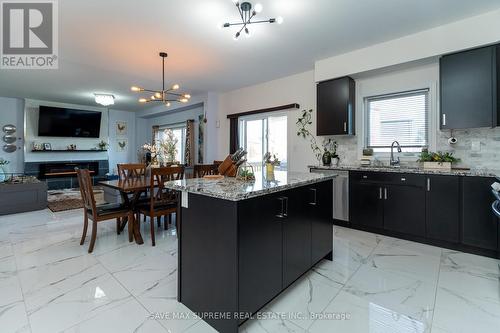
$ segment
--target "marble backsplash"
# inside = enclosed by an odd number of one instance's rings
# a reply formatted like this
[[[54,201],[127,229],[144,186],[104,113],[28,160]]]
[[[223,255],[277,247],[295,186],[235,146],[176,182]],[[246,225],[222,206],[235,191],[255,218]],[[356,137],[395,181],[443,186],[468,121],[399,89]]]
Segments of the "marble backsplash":
[[[457,138],[458,142],[453,145],[449,144],[450,131],[438,131],[436,139],[436,151],[451,152],[461,161],[456,166],[477,169],[487,169],[500,170],[500,127],[496,128],[484,128],[457,130],[453,130],[453,136]],[[354,165],[359,164],[359,150],[361,146],[358,142],[359,137],[336,136],[331,138],[339,143],[338,152],[341,159],[340,163],[344,165]],[[416,163],[417,155],[409,153],[405,154],[403,153],[401,158],[403,163],[412,165]],[[472,150],[473,143],[478,146],[480,150]],[[384,157],[380,159],[384,162],[388,158]]]

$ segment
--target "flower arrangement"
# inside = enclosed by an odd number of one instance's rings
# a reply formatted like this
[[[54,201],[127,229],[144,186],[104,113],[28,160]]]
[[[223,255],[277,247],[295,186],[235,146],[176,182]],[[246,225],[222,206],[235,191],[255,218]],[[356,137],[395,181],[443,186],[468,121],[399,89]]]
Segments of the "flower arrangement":
[[[107,148],[108,144],[103,140],[101,140],[98,144],[99,149],[101,150],[105,150]]]

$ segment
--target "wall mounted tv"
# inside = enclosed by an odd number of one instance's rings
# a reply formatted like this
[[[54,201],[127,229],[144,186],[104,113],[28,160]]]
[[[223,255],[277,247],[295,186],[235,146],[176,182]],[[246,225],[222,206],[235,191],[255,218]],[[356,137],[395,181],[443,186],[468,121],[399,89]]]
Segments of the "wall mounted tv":
[[[44,106],[40,106],[39,111],[38,136],[53,137],[69,137],[92,138],[99,138],[102,112],[100,112],[63,108]]]

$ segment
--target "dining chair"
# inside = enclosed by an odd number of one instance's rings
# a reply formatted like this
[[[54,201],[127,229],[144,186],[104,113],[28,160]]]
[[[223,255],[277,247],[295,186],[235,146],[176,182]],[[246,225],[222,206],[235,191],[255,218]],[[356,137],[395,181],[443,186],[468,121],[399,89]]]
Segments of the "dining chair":
[[[202,178],[207,175],[217,175],[218,173],[218,165],[216,164],[201,164],[199,165],[194,165],[194,178]]]
[[[117,229],[117,233],[119,234],[121,218],[127,217],[129,222],[133,221],[133,211],[121,204],[112,204],[96,205],[90,173],[88,169],[81,169],[75,168],[78,180],[83,203],[84,215],[84,222],[83,233],[81,238],[80,245],[84,244],[87,233],[89,218],[92,222],[92,227],[91,240],[89,246],[88,252],[92,254],[97,236],[97,223],[113,219],[116,219]],[[129,223],[128,232],[129,241],[133,242],[133,228],[132,223]]]
[[[163,167],[151,169],[150,186],[150,192],[151,194],[149,203],[142,203],[137,206],[137,216],[136,221],[140,221],[140,213],[150,217],[150,223],[152,246],[155,246],[155,216],[160,223],[161,217],[169,217],[169,221],[172,213],[176,213],[176,229],[178,230],[179,217],[178,210],[178,201],[179,203],[178,193],[164,187],[164,182],[183,179],[184,175],[184,167]],[[167,229],[167,221],[165,218],[165,229]]]
[[[120,178],[121,179],[126,180],[143,177],[146,175],[146,166],[145,164],[137,163],[125,163],[123,164],[117,164],[118,174]]]

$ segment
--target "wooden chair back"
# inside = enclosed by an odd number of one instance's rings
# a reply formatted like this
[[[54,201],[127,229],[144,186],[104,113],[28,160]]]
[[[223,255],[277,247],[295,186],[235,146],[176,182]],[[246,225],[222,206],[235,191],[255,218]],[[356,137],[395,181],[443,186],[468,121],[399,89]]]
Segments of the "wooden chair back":
[[[155,206],[168,205],[176,200],[176,194],[172,191],[164,187],[164,183],[170,181],[179,180],[184,178],[184,167],[163,167],[159,168],[151,168],[150,189],[151,197],[150,206],[150,210],[153,211]]]
[[[119,177],[124,180],[135,179],[146,176],[146,166],[145,164],[137,163],[129,163],[127,164],[119,164],[117,165]]]
[[[75,168],[77,175],[78,180],[83,203],[83,207],[86,213],[89,209],[92,213],[92,216],[95,220],[97,211],[96,207],[96,203],[93,190],[92,181],[89,170],[87,169],[81,169]]]
[[[216,164],[204,164],[202,165],[195,165],[194,168],[194,177],[197,178],[202,178],[207,175],[217,175],[218,173],[218,165]]]

